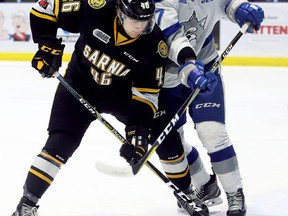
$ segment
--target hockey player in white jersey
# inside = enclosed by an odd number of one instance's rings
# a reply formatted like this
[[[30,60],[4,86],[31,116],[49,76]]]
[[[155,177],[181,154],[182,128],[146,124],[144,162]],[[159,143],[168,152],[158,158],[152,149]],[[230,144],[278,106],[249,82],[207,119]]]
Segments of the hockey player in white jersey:
[[[232,143],[229,138],[225,124],[225,114],[223,84],[221,77],[221,69],[220,65],[214,74],[207,73],[218,56],[212,32],[215,25],[220,19],[228,19],[242,27],[247,21],[251,24],[248,30],[249,33],[259,29],[264,17],[264,13],[261,7],[250,3],[244,0],[157,0],[156,5],[156,21],[166,36],[170,47],[169,59],[171,60],[167,67],[166,71],[164,87],[161,97],[167,98],[164,106],[167,113],[173,116],[191,92],[197,88],[197,87],[207,91],[199,94],[189,107],[189,113],[194,123],[199,138],[206,149],[211,161],[213,171],[218,177],[226,194],[228,203],[227,216],[244,216],[246,213],[246,206],[243,191],[243,185],[239,169],[237,157]],[[190,170],[193,185],[196,187],[195,194],[209,205],[218,204],[222,202],[220,195],[220,191],[214,174],[209,175],[202,163],[197,150],[186,144],[185,142],[182,128],[186,121],[186,116],[182,116],[180,123],[177,127],[179,133],[182,137],[182,143],[185,145],[186,153],[190,166]],[[167,137],[167,142],[174,142]]]

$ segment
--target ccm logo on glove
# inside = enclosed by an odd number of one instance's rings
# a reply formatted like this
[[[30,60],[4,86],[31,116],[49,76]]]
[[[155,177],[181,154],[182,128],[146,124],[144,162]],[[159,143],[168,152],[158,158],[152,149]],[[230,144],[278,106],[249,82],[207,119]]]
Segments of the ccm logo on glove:
[[[59,70],[62,64],[62,58],[63,52],[65,45],[62,44],[62,40],[63,39],[50,36],[43,36],[38,39],[38,50],[34,56],[32,60],[32,67],[33,67],[40,72],[39,73],[44,77],[49,78],[53,77],[54,73]]]
[[[40,49],[45,52],[50,53],[53,55],[62,55],[63,54],[63,50],[59,49],[54,49],[49,47],[45,45],[42,45]]]

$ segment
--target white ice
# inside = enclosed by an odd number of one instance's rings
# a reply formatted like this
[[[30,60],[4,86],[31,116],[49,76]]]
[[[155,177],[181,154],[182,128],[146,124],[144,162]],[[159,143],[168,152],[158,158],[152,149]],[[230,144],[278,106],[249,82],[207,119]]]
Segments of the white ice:
[[[226,113],[227,127],[238,156],[248,208],[247,216],[288,216],[288,211],[288,161],[288,92],[287,88],[288,78],[288,68],[252,67],[232,67],[224,66],[223,71],[226,90]],[[100,122],[95,121],[88,130],[80,147],[69,161],[61,170],[52,185],[40,200],[39,216],[165,216],[184,215],[177,211],[175,199],[172,194],[172,190],[145,166],[135,177],[120,178],[105,175],[97,171],[94,164],[97,159],[112,165],[120,166],[127,166],[126,162],[118,156],[119,142]],[[30,66],[30,62],[0,62],[0,165],[1,169],[0,186],[0,216],[8,216],[12,214],[22,194],[22,187],[29,168],[35,157],[39,153],[47,138],[46,129],[49,117],[51,105],[55,89],[58,84],[58,79],[44,79]],[[208,170],[210,171],[210,164],[206,153],[195,134],[191,121],[185,126],[186,138],[197,147]],[[227,208],[225,194],[221,193],[225,203],[210,209],[211,215],[224,216]],[[123,126],[114,119],[107,115],[103,116],[115,127],[123,133]],[[150,159],[162,172],[156,154]]]

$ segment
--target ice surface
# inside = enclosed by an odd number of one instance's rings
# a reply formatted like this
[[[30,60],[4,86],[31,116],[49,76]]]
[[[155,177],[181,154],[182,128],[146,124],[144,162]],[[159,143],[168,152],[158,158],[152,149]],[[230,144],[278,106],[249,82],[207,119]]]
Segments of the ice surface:
[[[288,146],[288,68],[250,67],[232,67],[224,66],[223,70],[226,92],[226,113],[227,127],[232,141],[238,155],[248,207],[247,216],[288,216],[288,186],[287,182],[288,172],[287,160]],[[104,175],[96,170],[94,164],[96,159],[112,165],[126,166],[126,162],[118,156],[119,142],[105,127],[98,122],[94,122],[88,130],[80,147],[66,165],[61,170],[50,188],[40,201],[39,216],[163,216],[170,216],[183,215],[177,211],[176,203],[171,190],[158,177],[145,167],[134,177],[121,178]],[[58,84],[58,79],[44,79],[30,66],[30,62],[0,62],[0,164],[1,168],[0,187],[0,216],[10,216],[14,210],[22,194],[22,188],[28,169],[46,141],[47,135],[46,129],[49,117],[51,105],[55,89]],[[195,133],[192,123],[188,122],[185,128],[187,140],[198,149],[207,168],[210,172],[209,160]],[[227,208],[225,194],[221,193],[225,202],[219,206],[210,209],[211,215],[218,216],[224,216]],[[124,128],[115,119],[105,115],[106,119],[122,133]],[[156,154],[152,156],[151,162],[161,170]]]

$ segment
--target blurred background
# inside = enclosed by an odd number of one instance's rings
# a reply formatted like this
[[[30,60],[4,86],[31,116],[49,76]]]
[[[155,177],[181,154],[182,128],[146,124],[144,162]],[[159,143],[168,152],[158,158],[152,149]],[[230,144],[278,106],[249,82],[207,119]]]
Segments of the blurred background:
[[[224,65],[255,66],[288,66],[288,13],[288,0],[266,0],[258,1],[250,0],[255,2],[263,8],[265,13],[265,18],[260,29],[257,33],[245,35],[245,39],[241,39],[225,60]],[[0,60],[30,60],[36,49],[31,37],[29,17],[29,12],[35,1],[31,0],[0,0]],[[239,26],[226,20],[222,20],[215,25],[214,34],[219,51],[224,50],[231,40],[239,30]],[[62,38],[66,45],[63,60],[67,61],[70,59],[74,44],[79,35],[58,29],[58,37]]]

